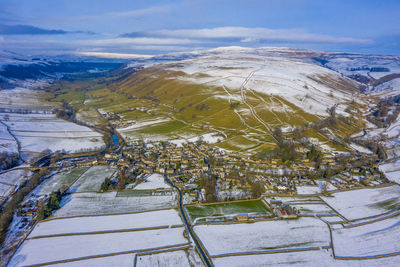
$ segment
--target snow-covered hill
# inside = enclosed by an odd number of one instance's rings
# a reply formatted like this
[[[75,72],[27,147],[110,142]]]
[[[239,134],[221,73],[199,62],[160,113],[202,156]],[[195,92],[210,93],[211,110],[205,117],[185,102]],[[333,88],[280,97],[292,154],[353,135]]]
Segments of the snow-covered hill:
[[[292,103],[306,112],[323,116],[327,115],[327,110],[337,104],[337,112],[346,115],[344,111],[347,106],[339,104],[352,100],[361,86],[358,82],[342,76],[336,72],[300,59],[287,56],[288,52],[301,53],[297,50],[270,48],[261,48],[257,49],[234,47],[224,48],[214,49],[198,57],[181,61],[177,64],[173,63],[163,65],[166,69],[183,72],[187,75],[178,77],[183,81],[198,84],[205,84],[209,86],[225,87],[236,91],[231,92],[232,98],[245,101],[242,96],[242,90],[253,90],[262,94],[279,96]]]

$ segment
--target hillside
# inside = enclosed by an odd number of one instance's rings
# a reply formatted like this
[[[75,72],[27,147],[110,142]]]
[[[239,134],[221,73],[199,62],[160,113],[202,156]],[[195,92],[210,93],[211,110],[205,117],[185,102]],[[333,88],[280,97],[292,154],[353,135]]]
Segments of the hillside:
[[[253,49],[232,47],[215,49],[182,56],[180,61],[154,64],[154,62],[146,66],[127,65],[114,72],[113,77],[82,85],[86,89],[84,94],[78,83],[64,83],[55,100],[66,100],[78,109],[77,117],[83,121],[96,124],[108,119],[128,141],[142,138],[164,140],[173,140],[178,143],[189,139],[194,140],[200,136],[209,141],[219,141],[217,146],[228,150],[254,152],[276,148],[277,138],[273,133],[277,127],[281,127],[284,136],[296,137],[298,142],[297,149],[302,150],[300,143],[301,137],[307,137],[309,142],[317,144],[327,152],[353,150],[350,146],[343,141],[346,137],[360,131],[365,125],[364,113],[366,104],[361,94],[362,84],[317,64],[310,59],[316,52],[299,50],[268,48]]]

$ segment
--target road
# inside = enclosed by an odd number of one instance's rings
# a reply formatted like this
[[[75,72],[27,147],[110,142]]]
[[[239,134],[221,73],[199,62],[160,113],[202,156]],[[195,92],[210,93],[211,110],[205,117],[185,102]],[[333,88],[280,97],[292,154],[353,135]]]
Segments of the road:
[[[187,233],[191,236],[198,250],[203,261],[206,265],[207,267],[211,267],[214,266],[208,253],[203,247],[202,245],[193,231],[191,224],[188,219],[188,217],[184,208],[183,207],[183,198],[181,190],[172,183],[172,182],[165,174],[165,179],[167,182],[169,184],[177,190],[179,195],[179,209],[184,222]]]

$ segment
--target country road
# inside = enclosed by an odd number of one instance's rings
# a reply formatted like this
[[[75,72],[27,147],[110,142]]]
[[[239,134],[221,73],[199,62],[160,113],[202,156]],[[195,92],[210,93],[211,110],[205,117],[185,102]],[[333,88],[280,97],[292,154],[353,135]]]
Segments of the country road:
[[[179,209],[184,222],[187,233],[191,236],[200,254],[200,255],[207,267],[211,267],[214,266],[210,257],[207,252],[204,248],[201,242],[193,231],[191,224],[188,219],[188,217],[184,208],[183,209],[183,204],[182,199],[183,199],[181,190],[172,183],[172,181],[165,175],[164,177],[168,184],[169,184],[178,191],[179,199]]]

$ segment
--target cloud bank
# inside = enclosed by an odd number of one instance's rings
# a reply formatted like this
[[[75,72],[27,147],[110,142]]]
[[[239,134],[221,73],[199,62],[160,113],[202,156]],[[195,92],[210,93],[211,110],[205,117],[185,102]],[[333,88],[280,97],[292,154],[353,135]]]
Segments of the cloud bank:
[[[93,34],[92,32],[84,31],[68,31],[57,29],[58,30],[52,29],[45,29],[29,25],[12,25],[0,24],[0,34],[5,35],[56,35],[71,34],[76,33]]]
[[[343,44],[367,44],[372,43],[372,40],[359,38],[327,35],[310,33],[302,29],[281,29],[259,28],[237,27],[218,27],[214,28],[192,29],[163,30],[148,32],[134,32],[121,35],[121,37],[129,38],[130,37],[134,38],[147,36],[148,37],[165,37],[172,38],[199,39],[203,39],[208,40],[213,39],[221,41],[225,39],[229,40],[236,39],[240,42],[244,43],[257,42],[282,42],[305,43],[320,43]]]

